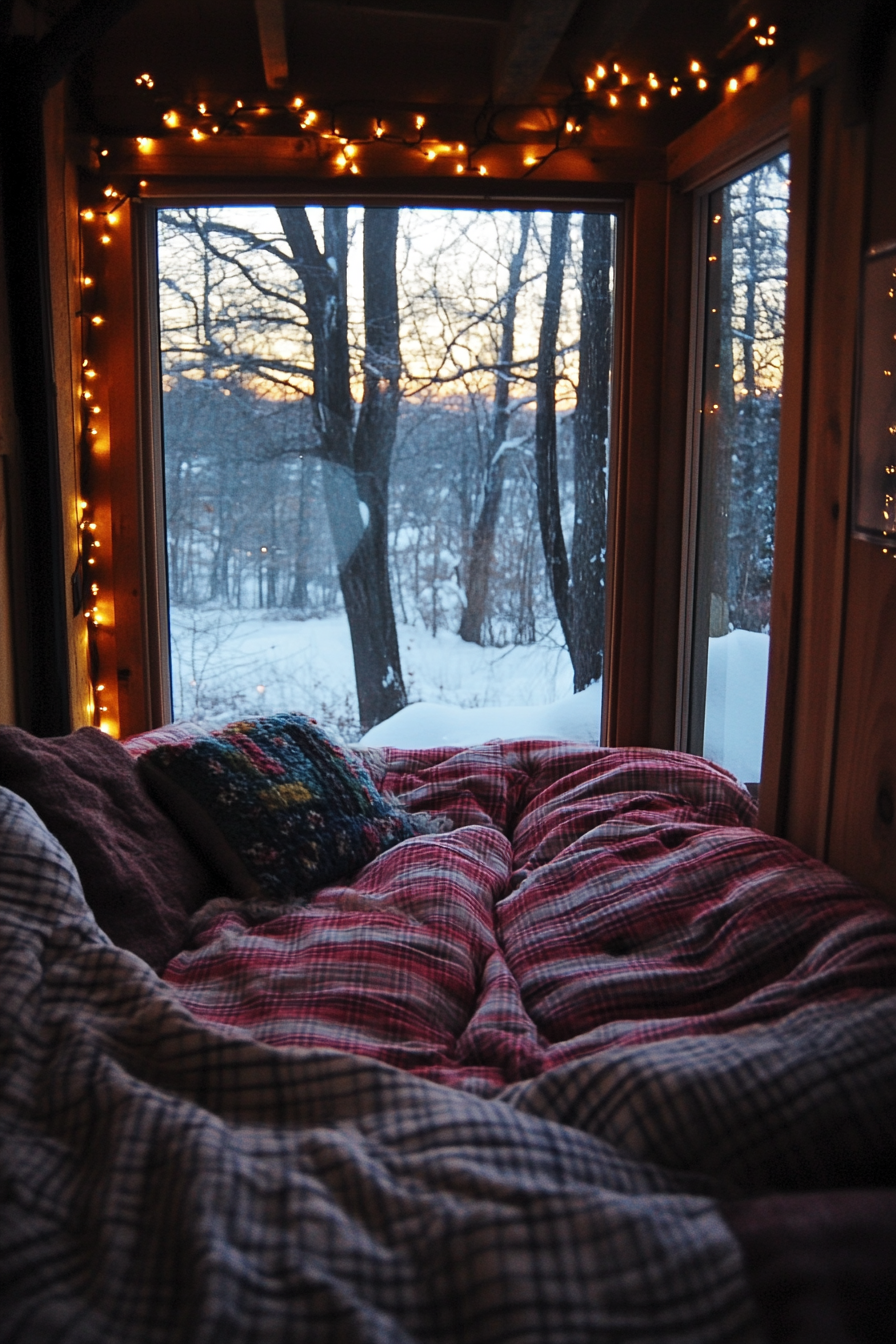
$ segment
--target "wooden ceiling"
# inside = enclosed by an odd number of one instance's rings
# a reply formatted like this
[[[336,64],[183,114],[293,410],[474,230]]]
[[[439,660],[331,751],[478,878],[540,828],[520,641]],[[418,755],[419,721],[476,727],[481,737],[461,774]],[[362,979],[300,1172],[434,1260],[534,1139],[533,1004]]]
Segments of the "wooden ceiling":
[[[719,99],[718,80],[764,56],[747,25],[750,15],[782,29],[782,0],[739,0],[721,5],[718,0],[378,0],[143,0],[115,25],[84,63],[80,84],[82,114],[97,129],[112,133],[150,133],[166,102],[262,101],[274,92],[301,95],[308,106],[365,106],[369,109],[460,107],[472,114],[492,105],[558,104],[583,88],[583,79],[600,63],[617,61],[634,76],[681,77],[686,92],[674,101],[657,97],[637,113],[665,143],[702,115]],[[711,73],[714,87],[702,94],[684,77],[695,58]],[[154,79],[153,99],[135,86],[135,77],[146,70]],[[632,112],[622,106],[614,117],[621,124]],[[612,112],[604,103],[600,114],[608,121]]]
[[[108,14],[105,32],[83,47],[70,73],[74,128],[91,137],[96,152],[108,147],[105,169],[138,175],[241,172],[294,171],[297,154],[313,177],[350,171],[381,176],[462,173],[612,181],[663,175],[666,145],[776,63],[779,68],[825,7],[837,8],[837,0],[540,0],[120,0],[15,0],[14,13],[36,12],[50,39],[85,12]],[[351,163],[339,158],[339,138],[353,142]],[[451,145],[466,148],[463,163],[445,158]],[[136,145],[151,158],[141,165]]]

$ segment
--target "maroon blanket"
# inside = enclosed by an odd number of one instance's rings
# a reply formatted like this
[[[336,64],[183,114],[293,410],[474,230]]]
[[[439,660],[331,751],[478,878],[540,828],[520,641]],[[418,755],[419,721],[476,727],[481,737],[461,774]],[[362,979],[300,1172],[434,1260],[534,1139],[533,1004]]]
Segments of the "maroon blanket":
[[[896,1337],[896,1189],[871,1189],[774,1195],[722,1205],[722,1212],[739,1241],[749,1279],[769,1344],[891,1344]]]
[[[197,1018],[242,1027],[267,1044],[334,1047],[401,1067],[434,1080],[489,1095],[508,1085],[614,1048],[687,1037],[721,1035],[780,1020],[806,1005],[873,999],[896,986],[896,917],[845,877],[754,828],[755,805],[726,772],[693,756],[637,749],[613,750],[546,742],[504,742],[469,749],[387,750],[377,782],[412,808],[448,813],[458,830],[406,841],[363,869],[349,886],[324,887],[310,905],[254,926],[240,909],[221,914],[164,974]]]

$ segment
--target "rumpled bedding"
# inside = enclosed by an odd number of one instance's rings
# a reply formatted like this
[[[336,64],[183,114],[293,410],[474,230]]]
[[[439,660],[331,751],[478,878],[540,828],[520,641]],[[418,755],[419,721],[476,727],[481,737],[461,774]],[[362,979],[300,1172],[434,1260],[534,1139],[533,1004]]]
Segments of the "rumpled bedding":
[[[896,1127],[870,1094],[885,1071],[891,1089],[896,1075],[896,916],[847,878],[755,828],[755,805],[728,773],[694,756],[641,749],[614,750],[545,742],[503,742],[466,750],[383,751],[376,782],[412,808],[447,814],[459,828],[446,835],[418,837],[379,857],[348,886],[324,887],[310,905],[254,926],[239,908],[219,916],[164,972],[183,1003],[206,1022],[240,1026],[268,1044],[348,1050],[594,1133],[635,1157],[713,1176],[732,1197],[752,1188],[790,1188],[879,1179]],[[840,1088],[837,1071],[848,1067],[852,1085]]]
[[[457,829],[411,839],[376,859],[348,886],[323,888],[310,905],[255,925],[243,910],[220,913],[159,978],[134,955],[112,946],[94,923],[71,862],[22,799],[0,789],[0,1213],[0,1338],[4,1341],[222,1341],[532,1341],[761,1341],[762,1335],[739,1248],[717,1201],[782,1190],[873,1184],[892,1177],[896,1132],[896,916],[844,878],[754,829],[752,803],[727,774],[689,756],[539,743],[505,743],[461,751],[384,752],[376,781],[411,808],[447,813]]]

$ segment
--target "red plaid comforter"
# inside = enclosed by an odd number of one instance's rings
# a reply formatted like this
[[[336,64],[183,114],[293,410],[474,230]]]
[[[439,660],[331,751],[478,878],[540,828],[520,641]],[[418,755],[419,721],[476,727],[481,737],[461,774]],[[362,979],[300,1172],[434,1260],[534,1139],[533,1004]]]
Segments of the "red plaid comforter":
[[[198,1019],[247,1029],[256,1039],[279,1046],[332,1047],[392,1064],[440,1082],[485,1094],[612,1048],[697,1035],[708,1036],[777,1021],[808,1004],[874,996],[896,987],[896,916],[845,877],[754,828],[754,804],[726,772],[693,756],[639,749],[602,749],[552,742],[497,742],[474,748],[383,751],[376,782],[413,809],[447,813],[457,828],[448,834],[415,837],[390,850],[358,873],[351,885],[324,887],[309,905],[253,926],[242,910],[224,912],[166,969],[165,978]]]

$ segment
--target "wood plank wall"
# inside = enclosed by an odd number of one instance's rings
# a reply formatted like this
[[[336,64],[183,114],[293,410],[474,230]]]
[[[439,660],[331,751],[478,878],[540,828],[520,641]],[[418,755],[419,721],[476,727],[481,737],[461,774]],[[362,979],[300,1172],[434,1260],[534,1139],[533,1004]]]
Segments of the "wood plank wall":
[[[896,822],[893,805],[896,798],[896,558],[865,542],[850,539],[846,556],[846,590],[832,804],[827,854],[832,863],[855,875],[896,903]],[[871,133],[867,222],[863,243],[870,245],[896,239],[896,176],[893,169],[893,139],[896,132],[896,35],[890,42],[885,74],[878,97]]]
[[[61,82],[48,94],[44,104],[44,138],[51,335],[61,496],[62,545],[66,577],[72,574],[78,563],[80,542],[79,525],[81,408],[80,399],[82,346],[80,314],[82,261],[79,236],[77,170],[67,149],[65,89]],[[67,633],[70,688],[71,728],[77,728],[93,722],[93,709],[88,674],[87,627],[82,615],[73,613],[71,598],[67,591]]]
[[[866,126],[844,126],[843,85],[838,79],[817,88],[811,194],[814,228],[807,320],[808,350],[805,368],[806,390],[803,402],[802,554],[797,577],[799,585],[798,635],[799,653],[791,720],[781,726],[791,739],[791,765],[784,814],[786,835],[810,853],[826,857],[838,709],[840,644],[844,614],[855,337],[862,248]]]
[[[5,278],[5,261],[3,241],[3,202],[0,194],[0,724],[14,724],[17,718],[15,649],[16,641],[11,565],[13,550],[13,507],[17,494],[16,472],[17,462],[17,440],[12,386],[9,317]]]
[[[892,137],[896,122],[896,49],[891,45],[886,74],[872,117],[857,115],[851,98],[849,62],[831,61],[806,74],[792,107],[793,226],[787,332],[771,667],[761,808],[761,823],[896,902],[896,831],[892,804],[896,791],[896,563],[874,546],[850,538],[850,507],[856,347],[862,256],[867,245],[896,237],[896,193],[892,169]]]

